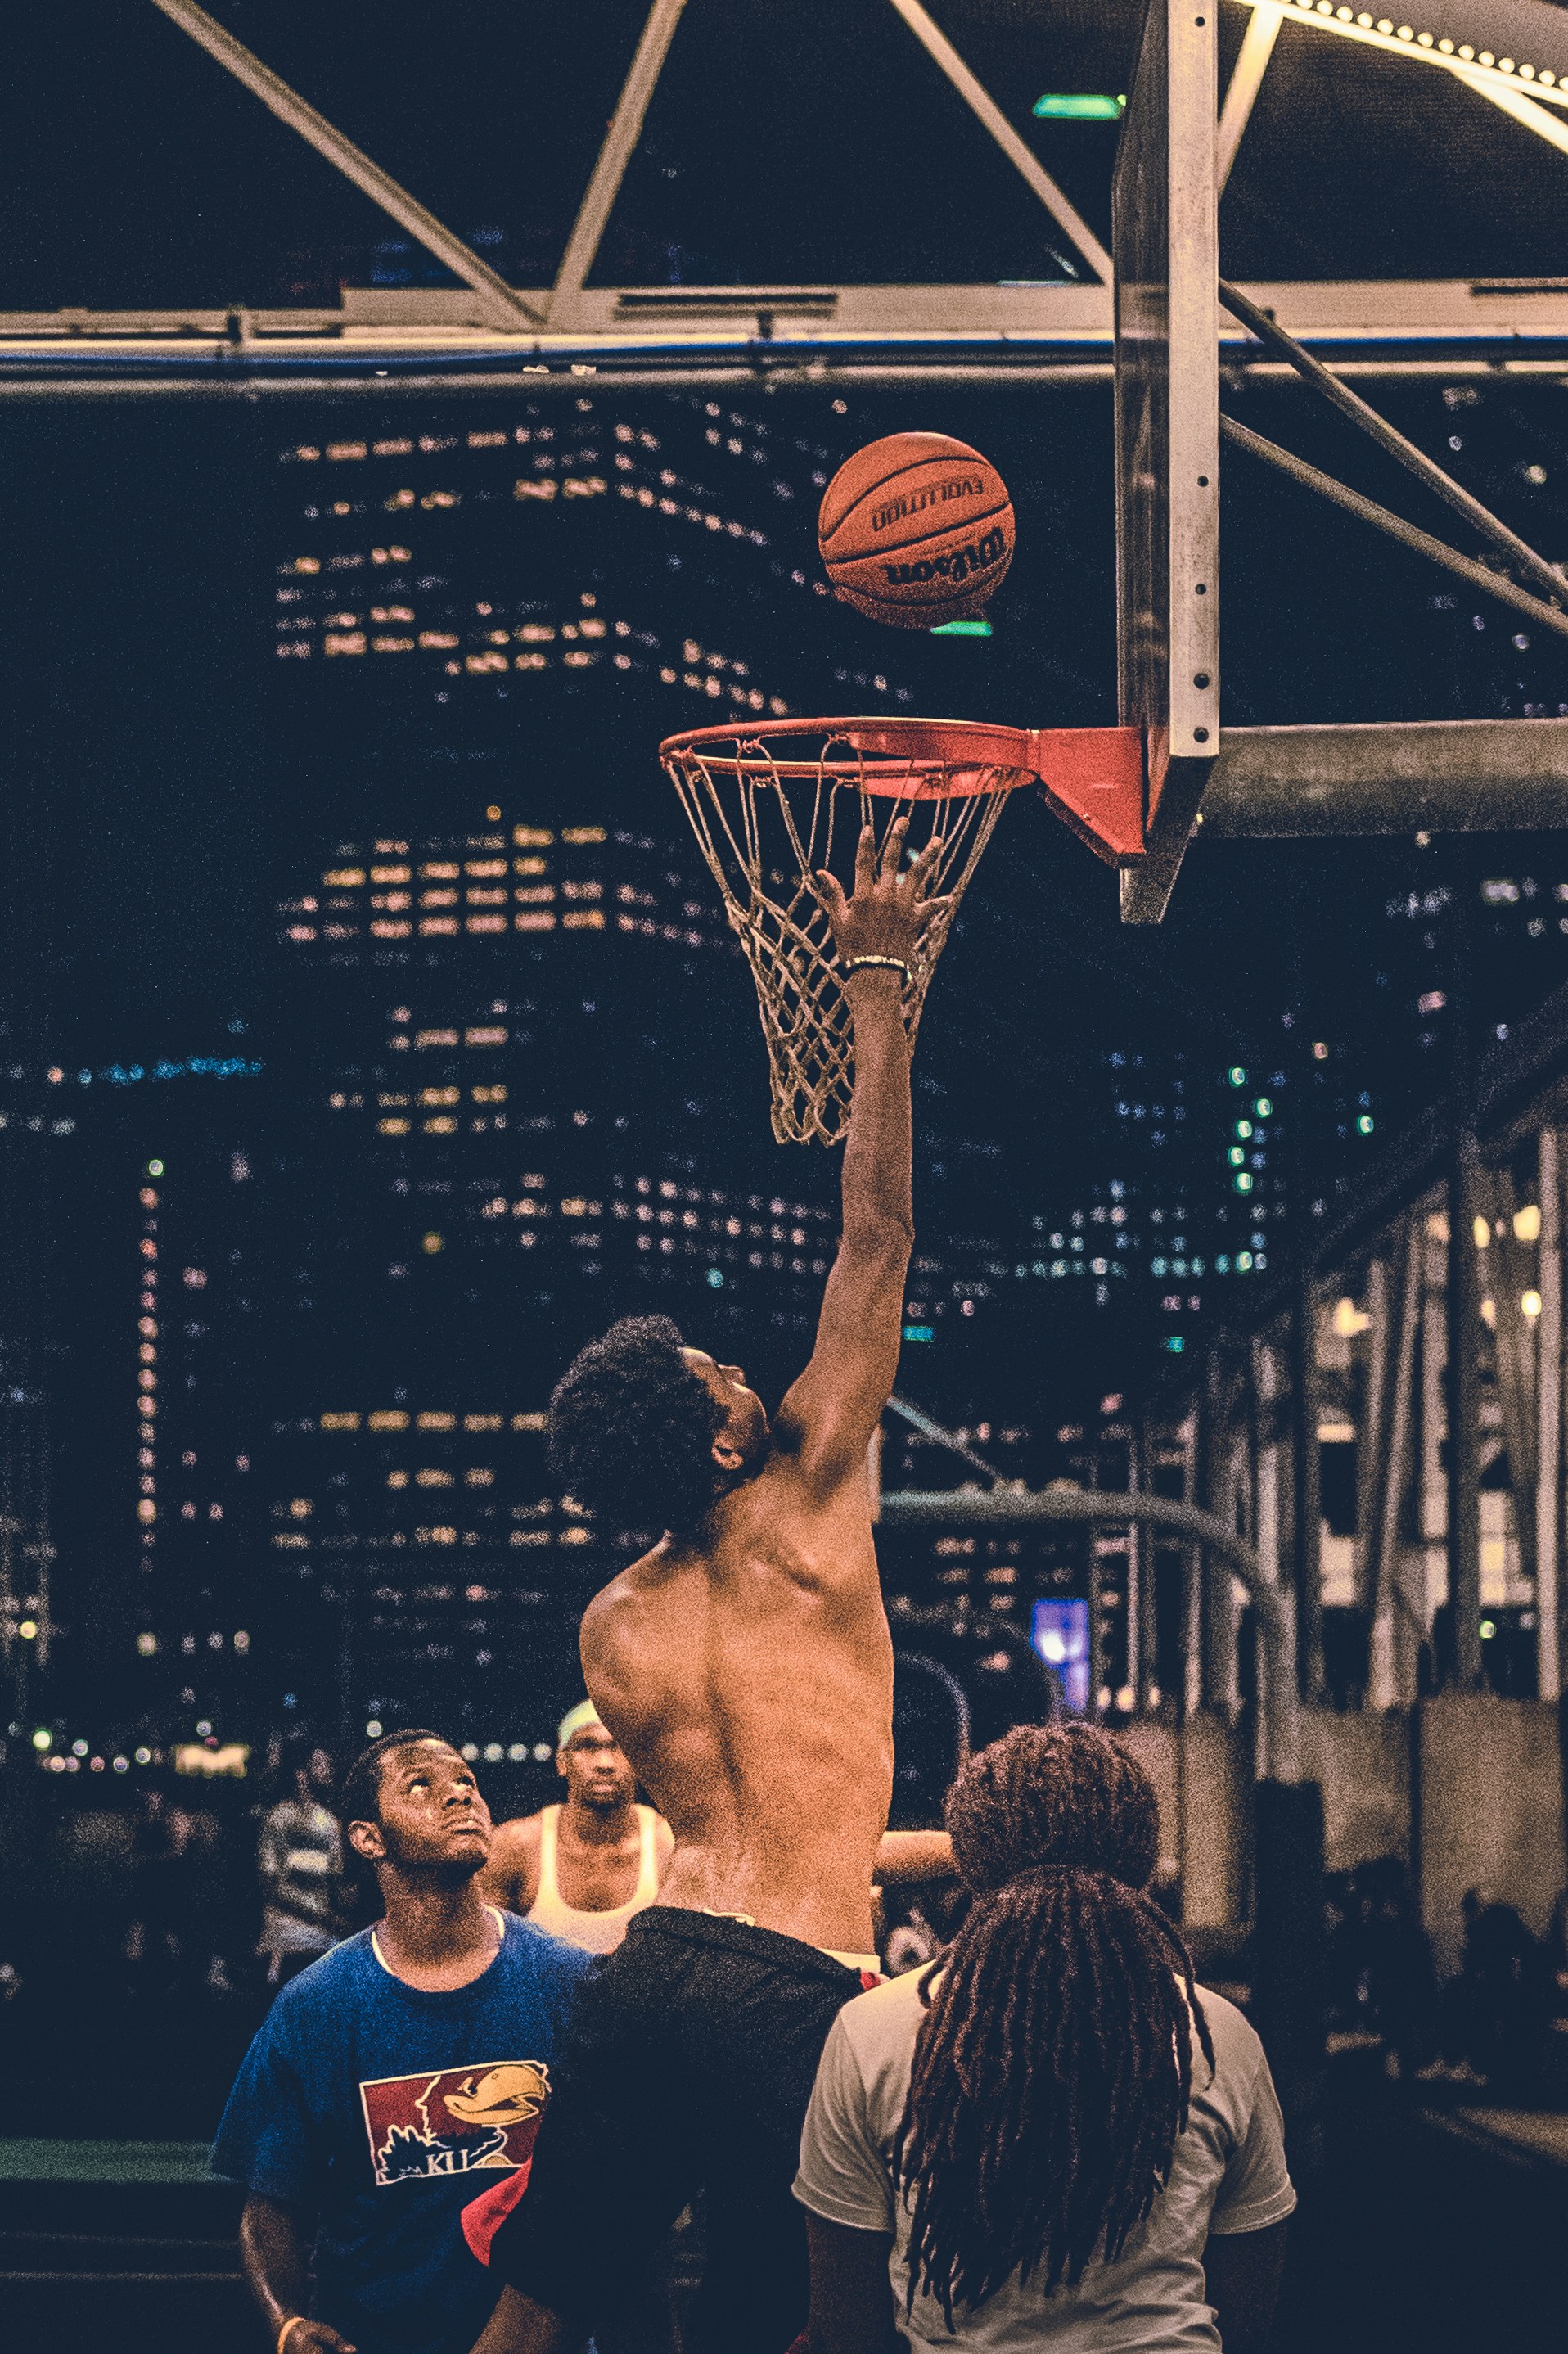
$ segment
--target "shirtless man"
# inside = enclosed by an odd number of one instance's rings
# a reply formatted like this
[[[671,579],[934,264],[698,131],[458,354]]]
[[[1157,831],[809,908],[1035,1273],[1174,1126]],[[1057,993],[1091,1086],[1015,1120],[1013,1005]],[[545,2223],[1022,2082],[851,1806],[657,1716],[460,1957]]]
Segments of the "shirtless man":
[[[635,1777],[624,1753],[603,1724],[592,1702],[585,1700],[567,1714],[559,1728],[556,1763],[568,1792],[566,1801],[497,1828],[481,1888],[491,1902],[524,1917],[547,1934],[592,1954],[608,1954],[620,1944],[634,1914],[654,1902],[674,1839],[668,1824],[651,1808],[635,1803]]]
[[[612,1527],[662,1525],[667,1533],[591,1603],[580,1634],[588,1691],[675,1834],[659,1904],[640,1914],[582,1999],[577,2034],[538,2142],[529,2191],[494,2237],[491,2260],[507,2285],[477,2354],[549,2354],[603,2327],[683,2207],[704,2192],[707,2242],[705,2280],[686,2336],[692,2354],[782,2354],[806,2323],[805,2235],[789,2190],[816,2064],[835,2013],[874,1971],[872,1882],[949,1870],[942,1834],[885,1835],[893,1782],[893,1655],[870,1523],[867,1451],[895,1376],[912,1226],[910,1059],[901,1009],[901,970],[934,904],[924,897],[930,852],[902,872],[905,826],[895,825],[879,864],[869,828],[859,844],[853,899],[819,876],[854,1023],[855,1094],[842,1170],[842,1233],[809,1366],[786,1394],[773,1426],[739,1370],[684,1346],[668,1319],[627,1320],[580,1354],[552,1400],[553,1458],[569,1491]]]

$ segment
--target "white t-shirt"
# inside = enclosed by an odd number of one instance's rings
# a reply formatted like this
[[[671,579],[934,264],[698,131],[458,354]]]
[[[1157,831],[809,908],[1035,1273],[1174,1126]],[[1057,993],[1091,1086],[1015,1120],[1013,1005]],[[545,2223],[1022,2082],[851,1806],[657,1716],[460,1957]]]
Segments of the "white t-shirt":
[[[1269,2070],[1255,2031],[1233,2003],[1200,1989],[1216,2057],[1212,2077],[1195,2040],[1189,2124],[1176,2142],[1170,2180],[1113,2266],[1093,2261],[1075,2286],[1061,2285],[1047,2298],[1037,2274],[1024,2285],[1016,2275],[977,2308],[954,2307],[956,2337],[948,2331],[939,2299],[921,2294],[905,2314],[909,2210],[894,2197],[893,2154],[906,2100],[922,2006],[919,1972],[897,1978],[851,2000],[838,2015],[822,2054],[803,2134],[795,2197],[814,2214],[846,2226],[895,2235],[889,2264],[900,2327],[916,2354],[959,2347],[1004,2354],[1048,2347],[1065,2354],[1218,2354],[1221,2343],[1205,2290],[1202,2253],[1209,2234],[1241,2234],[1276,2223],[1297,2204],[1285,2163],[1282,2120]]]

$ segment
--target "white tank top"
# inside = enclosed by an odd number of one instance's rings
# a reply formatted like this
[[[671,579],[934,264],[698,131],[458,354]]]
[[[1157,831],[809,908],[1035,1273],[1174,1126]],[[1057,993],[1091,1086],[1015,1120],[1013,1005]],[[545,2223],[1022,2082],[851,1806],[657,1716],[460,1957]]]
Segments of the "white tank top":
[[[542,1810],[538,1892],[526,1917],[545,1933],[593,1954],[609,1954],[620,1944],[632,1915],[655,1902],[658,1893],[657,1827],[659,1819],[654,1809],[641,1804],[635,1806],[641,1841],[639,1876],[630,1900],[621,1906],[603,1911],[581,1911],[567,1904],[560,1895],[557,1874],[558,1827],[563,1807],[557,1802]]]

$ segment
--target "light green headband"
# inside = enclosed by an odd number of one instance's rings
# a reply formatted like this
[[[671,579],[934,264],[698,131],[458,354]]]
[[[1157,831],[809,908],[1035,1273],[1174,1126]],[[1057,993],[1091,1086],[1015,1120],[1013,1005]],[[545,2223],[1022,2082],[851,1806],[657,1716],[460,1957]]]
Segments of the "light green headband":
[[[570,1710],[560,1722],[557,1734],[557,1749],[565,1749],[578,1731],[588,1725],[599,1725],[603,1723],[592,1700],[585,1699]]]

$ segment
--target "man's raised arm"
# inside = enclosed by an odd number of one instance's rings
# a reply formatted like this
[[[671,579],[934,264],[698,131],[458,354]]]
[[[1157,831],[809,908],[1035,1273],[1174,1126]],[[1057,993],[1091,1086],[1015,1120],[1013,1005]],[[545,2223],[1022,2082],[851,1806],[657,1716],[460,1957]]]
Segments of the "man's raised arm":
[[[902,1331],[905,1283],[913,1241],[910,1055],[902,1013],[902,977],[922,927],[943,903],[923,896],[939,844],[934,840],[906,871],[900,871],[908,820],[900,819],[889,831],[879,862],[872,827],[864,828],[858,846],[853,896],[847,900],[832,875],[816,877],[833,933],[853,1023],[855,1084],[842,1171],[842,1230],[839,1252],[827,1281],[813,1357],[783,1402],[777,1428],[781,1444],[795,1450],[806,1478],[822,1491],[858,1473],[896,1374]]]

